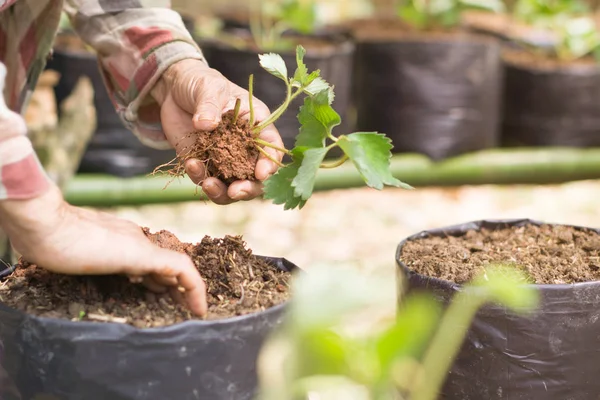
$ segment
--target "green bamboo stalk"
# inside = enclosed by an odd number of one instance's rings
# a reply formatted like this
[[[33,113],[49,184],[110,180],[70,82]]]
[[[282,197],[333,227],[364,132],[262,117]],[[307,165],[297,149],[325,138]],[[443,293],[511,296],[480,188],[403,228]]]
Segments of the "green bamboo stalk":
[[[414,154],[396,155],[391,159],[391,169],[394,176],[415,187],[496,184],[554,184],[587,179],[600,179],[600,148],[586,149],[564,148],[541,148],[537,149],[498,149],[469,154],[436,163],[423,156]],[[174,181],[164,190],[163,189],[171,178],[166,176],[130,178],[119,178],[99,175],[78,175],[67,185],[65,193],[67,201],[75,205],[88,206],[101,206],[134,205],[190,201],[206,199],[201,190],[186,178],[180,178]],[[352,163],[348,162],[337,168],[320,170],[315,185],[315,191],[359,187],[365,185]]]

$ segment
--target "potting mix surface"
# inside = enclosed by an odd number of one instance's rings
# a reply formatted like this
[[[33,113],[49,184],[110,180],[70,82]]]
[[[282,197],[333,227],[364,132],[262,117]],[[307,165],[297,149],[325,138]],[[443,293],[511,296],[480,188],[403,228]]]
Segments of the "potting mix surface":
[[[590,230],[581,230],[564,226],[544,225],[540,226],[529,225],[522,227],[512,227],[499,230],[470,230],[464,236],[430,237],[407,242],[403,247],[400,258],[410,269],[420,274],[462,284],[472,279],[487,266],[498,263],[511,265],[524,271],[532,283],[543,284],[558,284],[584,282],[600,280],[600,235]]]
[[[51,273],[34,265],[23,262],[5,282],[0,284],[0,302],[32,315],[88,321],[127,323],[141,328],[164,326],[196,318],[187,309],[168,294],[154,294],[138,284],[131,284],[125,276],[70,276]],[[290,273],[279,270],[253,254],[240,236],[226,236],[222,238],[211,238],[207,236],[198,244],[182,243],[169,231],[161,231],[153,234],[143,228],[149,239],[161,247],[187,253],[191,256],[207,286],[208,314],[207,319],[220,319],[262,311],[284,302],[289,296]]]

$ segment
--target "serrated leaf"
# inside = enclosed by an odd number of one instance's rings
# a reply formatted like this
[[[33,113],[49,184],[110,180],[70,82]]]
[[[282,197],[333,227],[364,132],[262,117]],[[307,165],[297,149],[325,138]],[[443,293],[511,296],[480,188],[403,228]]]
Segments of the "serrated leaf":
[[[311,96],[316,96],[321,93],[328,90],[331,91],[331,87],[324,79],[320,77],[316,77],[304,90],[305,93]],[[329,102],[330,105],[333,100]]]
[[[294,194],[294,187],[292,186],[292,182],[296,176],[301,165],[301,161],[294,161],[294,162],[281,168],[264,182],[264,198],[273,200],[274,204],[284,204],[284,210],[289,210],[297,207],[301,209],[304,205],[307,202]]]
[[[303,60],[306,53],[306,50],[300,44],[296,50],[296,58],[297,68],[294,74],[294,79],[293,77],[294,82],[303,87],[305,82],[308,75],[308,70]]]
[[[365,181],[368,186],[380,190],[386,185],[411,189],[411,187],[397,179],[391,174],[390,167],[391,151],[392,147],[391,140],[383,134],[375,133],[360,132],[340,137],[337,143],[354,164]]]
[[[259,55],[259,59],[261,67],[271,74],[287,82],[288,81],[287,74],[287,68],[285,62],[281,56],[277,54],[271,53]]]
[[[292,86],[297,88],[302,87],[308,87],[314,80],[320,76],[320,70],[313,71],[308,75],[308,69],[304,62],[304,56],[306,55],[306,51],[303,47],[299,45],[296,51],[296,58],[297,68],[294,74],[292,81]]]
[[[294,190],[294,196],[303,198],[301,200],[308,200],[311,196],[313,192],[316,176],[322,162],[328,150],[327,148],[312,148],[303,152],[303,158],[297,174],[292,183]]]
[[[295,146],[305,146],[315,148],[324,146],[326,138],[333,128],[341,123],[341,119],[338,113],[328,104],[319,104],[311,97],[306,97],[298,115],[298,120],[301,124],[300,131],[295,142]]]

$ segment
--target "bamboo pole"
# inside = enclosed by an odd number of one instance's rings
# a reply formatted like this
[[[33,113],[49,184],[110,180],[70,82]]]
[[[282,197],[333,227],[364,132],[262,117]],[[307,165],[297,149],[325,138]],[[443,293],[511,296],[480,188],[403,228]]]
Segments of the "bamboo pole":
[[[586,179],[600,179],[600,148],[588,149],[560,148],[543,148],[539,149],[500,149],[474,153],[435,163],[423,156],[413,154],[397,155],[392,158],[391,169],[395,177],[415,187],[496,184],[553,184]],[[171,178],[164,176],[153,177],[121,178],[98,175],[76,176],[67,186],[65,194],[67,201],[74,205],[103,207],[108,206],[165,203],[200,200],[206,199],[201,190],[186,178],[180,178],[172,182],[164,189]],[[348,162],[338,168],[329,170],[319,170],[314,190],[329,190],[365,186],[352,164]]]

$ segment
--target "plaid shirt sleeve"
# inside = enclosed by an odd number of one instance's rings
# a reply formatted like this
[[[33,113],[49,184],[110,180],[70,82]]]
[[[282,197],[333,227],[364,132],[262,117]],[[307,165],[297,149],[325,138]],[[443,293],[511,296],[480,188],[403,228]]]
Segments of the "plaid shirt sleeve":
[[[49,188],[50,180],[44,172],[35,153],[31,142],[27,137],[27,127],[23,118],[15,112],[10,110],[4,100],[4,96],[0,96],[0,200],[9,199],[26,199],[34,197],[44,192]],[[0,61],[0,94],[4,90],[7,72],[4,64]]]
[[[179,14],[170,9],[170,0],[155,1],[142,0],[132,1],[94,0],[67,0],[66,12],[69,16],[73,26],[82,39],[96,50],[105,82],[116,109],[124,123],[143,143],[153,148],[166,149],[171,147],[167,141],[161,126],[159,106],[149,94],[154,85],[166,69],[173,64],[184,59],[196,59],[205,61],[201,51],[185,27]],[[164,7],[159,9],[157,3]]]

